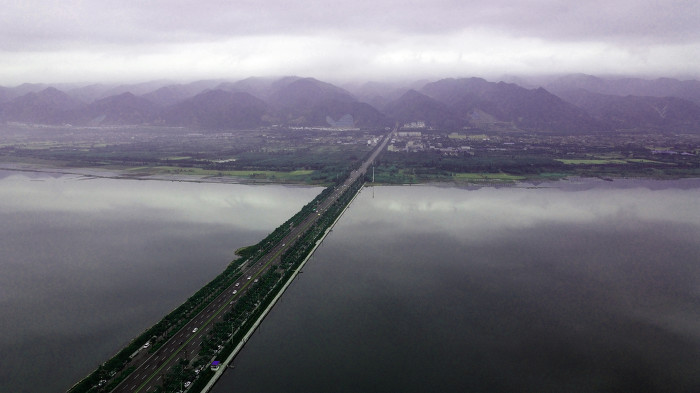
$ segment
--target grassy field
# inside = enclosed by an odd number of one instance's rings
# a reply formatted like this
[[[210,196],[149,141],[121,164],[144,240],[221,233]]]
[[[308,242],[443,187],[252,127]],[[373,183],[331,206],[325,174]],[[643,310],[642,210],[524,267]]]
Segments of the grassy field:
[[[184,168],[173,166],[154,166],[152,167],[141,167],[129,168],[128,171],[132,173],[137,173],[141,175],[163,175],[172,174],[176,175],[209,176],[216,176],[221,177],[226,176],[253,179],[262,179],[284,181],[302,181],[306,179],[316,171],[310,170],[299,170],[287,172],[279,171],[251,170],[210,170],[199,168]]]
[[[424,173],[417,175],[405,170],[399,170],[395,173],[390,173],[386,171],[377,172],[376,182],[380,183],[395,184],[409,184],[437,182],[474,183],[511,183],[528,180],[537,181],[550,181],[564,178],[576,174],[559,172],[546,172],[530,175],[517,175],[505,173],[490,173],[486,172],[470,173],[456,173],[445,176],[445,175],[437,173],[432,174]]]
[[[254,130],[219,133],[194,133],[190,130],[162,128],[31,129],[7,127],[0,135],[0,163],[22,163],[60,168],[97,168],[117,171],[127,177],[172,176],[188,176],[209,177],[211,181],[258,182],[328,184],[364,157],[371,148],[365,142],[380,135],[383,131],[344,132],[272,130]],[[386,153],[381,156],[376,167],[376,182],[391,184],[407,184],[441,182],[472,183],[509,183],[525,180],[537,181],[572,176],[602,177],[606,178],[640,176],[659,178],[697,176],[700,166],[700,155],[694,155],[700,139],[664,139],[655,134],[630,145],[630,136],[606,137],[592,141],[585,138],[579,141],[562,140],[548,136],[470,133],[451,131],[442,135],[429,133],[424,144],[455,148],[450,152],[441,152],[436,149],[407,153]],[[676,154],[655,155],[647,149],[634,146],[655,146],[655,150],[680,151]],[[467,152],[460,149],[465,143],[471,147]]]
[[[625,160],[617,159],[557,159],[555,160],[568,165],[595,165],[616,164],[625,164],[629,163]]]
[[[649,163],[656,164],[669,165],[673,165],[672,163],[657,161],[645,159],[627,159],[626,161],[630,163]]]
[[[611,158],[594,158],[592,159],[557,159],[555,160],[568,165],[597,165],[616,164],[620,164],[622,165],[632,163],[644,163],[657,164],[668,165],[669,163],[658,161],[646,159],[633,159]]]
[[[508,182],[522,180],[524,180],[528,177],[522,176],[514,175],[503,173],[455,173],[454,178],[458,181],[503,181]]]

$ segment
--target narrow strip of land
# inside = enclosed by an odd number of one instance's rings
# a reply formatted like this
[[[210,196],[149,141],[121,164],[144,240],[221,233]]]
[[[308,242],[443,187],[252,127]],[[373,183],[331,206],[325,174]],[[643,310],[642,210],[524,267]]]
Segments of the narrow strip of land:
[[[343,182],[324,190],[325,197],[317,201],[314,210],[285,229],[283,236],[276,238],[274,244],[264,244],[257,255],[249,256],[239,270],[234,280],[195,315],[185,322],[181,323],[178,331],[173,333],[147,356],[143,355],[145,348],[134,353],[129,360],[119,371],[107,374],[114,382],[119,381],[112,389],[104,390],[111,382],[100,376],[97,384],[90,384],[96,378],[92,375],[74,386],[69,392],[93,392],[109,391],[117,393],[162,392],[180,391],[186,387],[196,392],[205,386],[214,373],[207,365],[218,355],[224,358],[241,346],[255,322],[263,317],[276,297],[294,277],[294,272],[308,257],[320,240],[361,188],[368,168],[385,148],[393,131],[382,140],[357,169],[351,171]],[[202,359],[200,349],[214,342],[221,342],[210,359]],[[226,324],[225,340],[221,340],[221,329]],[[245,307],[245,312],[236,312]],[[250,308],[251,298],[254,303]]]

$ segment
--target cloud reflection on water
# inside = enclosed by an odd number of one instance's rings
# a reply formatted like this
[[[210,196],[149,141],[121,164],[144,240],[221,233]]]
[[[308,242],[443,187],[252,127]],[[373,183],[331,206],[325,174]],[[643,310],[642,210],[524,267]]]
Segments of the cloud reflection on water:
[[[376,196],[359,215],[357,219],[378,223],[382,216],[374,213],[374,209],[397,216],[391,220],[409,228],[417,228],[408,224],[408,220],[424,221],[431,231],[454,236],[454,228],[460,228],[460,235],[473,237],[494,230],[527,228],[545,224],[564,223],[591,223],[616,217],[625,218],[634,217],[639,220],[652,221],[672,221],[682,223],[700,223],[700,210],[696,207],[700,196],[700,187],[680,193],[673,189],[654,190],[640,186],[616,190],[612,192],[604,188],[595,188],[568,194],[567,198],[561,198],[561,188],[532,189],[525,193],[517,188],[480,188],[465,193],[463,189],[453,188],[413,187],[411,194],[391,193],[391,198],[384,198],[381,186],[375,189]],[[565,189],[567,183],[560,183]],[[427,230],[424,225],[420,230]]]
[[[223,270],[232,259],[236,248],[256,243],[319,193],[320,187],[294,188],[276,185],[256,186],[229,184],[93,179],[71,175],[16,174],[0,171],[0,324],[0,359],[15,359],[0,366],[0,391],[31,391],[54,392],[64,391],[72,384],[194,293]],[[38,373],[44,377],[39,381],[31,377]]]
[[[289,211],[290,206],[296,206],[298,202],[285,198],[290,188],[279,185],[256,186],[235,184],[171,183],[125,180],[115,181],[111,180],[78,178],[70,176],[54,177],[42,177],[40,181],[29,181],[25,175],[14,175],[3,178],[0,190],[0,212],[35,211],[102,214],[118,219],[130,219],[132,211],[138,211],[139,218],[144,218],[144,214],[161,220],[233,225],[256,230],[269,227],[277,222],[280,213]],[[321,188],[308,188],[309,201]],[[66,187],[66,180],[71,182],[70,187]]]

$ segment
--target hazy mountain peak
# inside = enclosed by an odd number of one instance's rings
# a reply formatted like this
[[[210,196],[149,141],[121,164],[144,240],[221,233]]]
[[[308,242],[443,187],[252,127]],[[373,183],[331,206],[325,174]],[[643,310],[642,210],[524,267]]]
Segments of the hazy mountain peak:
[[[2,120],[49,124],[162,124],[220,129],[258,127],[272,124],[314,126],[327,126],[327,119],[352,118],[356,127],[383,127],[395,120],[402,122],[424,121],[429,127],[440,128],[482,127],[486,129],[570,132],[601,131],[611,129],[635,129],[664,131],[677,130],[696,132],[700,129],[700,106],[689,101],[694,97],[700,100],[700,82],[663,78],[648,80],[636,78],[606,79],[584,74],[561,76],[545,87],[529,89],[508,81],[490,82],[480,77],[446,78],[427,83],[419,82],[401,86],[392,83],[370,82],[349,87],[361,97],[362,103],[346,89],[311,77],[290,76],[277,79],[253,77],[233,82],[207,80],[184,84],[162,85],[165,81],[123,86],[90,85],[63,91],[55,86],[28,84],[0,90]],[[87,105],[74,97],[87,97],[110,90],[114,93]],[[148,89],[163,85],[143,95],[136,93],[139,89]],[[556,91],[566,102],[549,92]],[[655,93],[655,97],[638,93]],[[17,91],[28,91],[19,97]],[[476,120],[473,113],[480,114]]]
[[[4,104],[2,108],[3,117],[5,120],[35,123],[62,123],[66,121],[66,117],[64,113],[79,107],[82,103],[63,92],[53,87],[48,87],[36,92],[29,92]]]
[[[323,82],[313,78],[299,78],[283,86],[274,90],[271,95],[270,100],[273,104],[279,108],[309,108],[325,102],[334,101],[352,102],[356,100],[350,93],[343,89],[329,83]]]

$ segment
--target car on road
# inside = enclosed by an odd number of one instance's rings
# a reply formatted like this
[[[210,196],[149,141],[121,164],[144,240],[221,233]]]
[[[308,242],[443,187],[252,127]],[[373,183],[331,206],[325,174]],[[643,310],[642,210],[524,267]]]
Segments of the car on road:
[[[194,333],[196,333],[198,330],[198,328],[196,327],[191,331]]]
[[[232,293],[235,295],[236,293],[237,295],[237,290],[234,290]]]
[[[192,382],[188,381],[184,383],[184,387],[186,388],[190,386],[192,384],[190,383]]]
[[[237,287],[241,284],[237,282],[236,284],[235,282],[235,287]]]
[[[251,276],[249,276],[248,275],[247,280],[249,280],[253,277]]]

